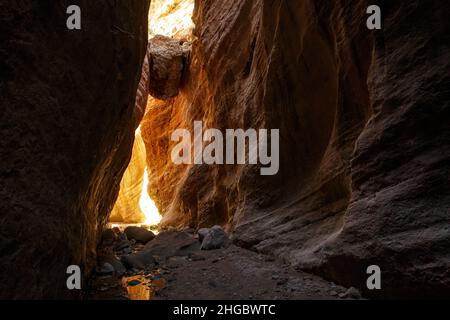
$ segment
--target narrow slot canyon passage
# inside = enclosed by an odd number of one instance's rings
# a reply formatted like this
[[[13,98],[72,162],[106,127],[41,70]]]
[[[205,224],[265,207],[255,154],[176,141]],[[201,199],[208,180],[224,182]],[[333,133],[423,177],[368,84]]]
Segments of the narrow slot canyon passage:
[[[149,179],[153,176],[149,173],[146,145],[152,143],[142,137],[152,137],[152,114],[163,108],[167,108],[178,99],[182,99],[190,93],[181,93],[183,82],[177,80],[185,77],[172,76],[178,72],[186,72],[192,55],[184,55],[183,70],[177,69],[177,46],[192,47],[194,25],[191,18],[194,8],[194,0],[174,0],[170,1],[152,1],[149,13],[149,47],[142,73],[148,73],[148,78],[143,74],[140,86],[153,87],[151,71],[167,80],[162,86],[156,81],[157,87],[150,91],[147,99],[137,99],[136,110],[145,109],[142,121],[136,131],[130,162],[123,176],[118,197],[111,214],[99,248],[96,272],[91,282],[90,299],[123,299],[140,300],[163,299],[314,299],[358,298],[360,294],[329,282],[319,277],[296,270],[287,264],[274,258],[234,246],[226,233],[222,228],[226,225],[200,229],[186,225],[177,228],[160,226],[161,215],[154,201],[150,198],[149,193],[157,194],[158,184],[151,184],[156,190],[149,190]]]
[[[190,0],[78,1],[76,6],[65,0],[56,0],[48,4],[33,0],[1,0],[0,23],[6,32],[0,44],[0,228],[0,299],[175,300],[248,300],[450,298],[450,219],[450,139],[449,112],[450,55],[446,41],[450,28],[450,4],[413,0],[406,2],[375,1],[380,5],[372,5],[366,0],[345,1],[237,0]],[[377,275],[369,283],[370,269]]]
[[[370,43],[355,36],[344,41],[332,51],[315,26],[305,27],[299,35],[286,31],[298,27],[306,17],[299,15],[296,21],[280,20],[278,26],[263,25],[264,7],[247,0],[240,4],[225,1],[212,7],[190,0],[155,0],[151,2],[148,18],[148,45],[135,105],[136,118],[141,120],[136,130],[131,159],[121,181],[119,193],[98,249],[97,266],[90,282],[89,299],[173,300],[206,299],[230,300],[235,299],[362,299],[362,293],[373,294],[347,276],[347,267],[356,276],[364,270],[364,262],[347,262],[335,245],[327,240],[337,235],[345,238],[344,220],[352,216],[350,180],[360,181],[346,169],[351,152],[358,151],[356,141],[373,112],[367,86],[381,77],[371,67]],[[272,177],[256,176],[252,165],[228,166],[174,163],[172,150],[177,143],[170,137],[178,128],[192,130],[192,123],[202,122],[202,135],[209,128],[219,131],[228,128],[278,128],[286,138],[280,150],[280,172]],[[344,59],[337,67],[331,57],[347,57],[354,42],[360,49],[360,58],[353,60]],[[296,134],[309,138],[303,141],[291,136],[296,116],[308,120]],[[279,74],[270,70],[284,64],[290,66],[296,73]],[[299,62],[294,56],[299,43],[303,43],[303,57],[308,63]],[[279,104],[290,107],[278,116],[273,116],[273,108]],[[285,93],[276,83],[290,82],[291,91]],[[195,142],[181,152],[191,154],[198,148]],[[284,36],[268,41],[267,35],[282,32]],[[280,16],[286,15],[289,9],[279,2]],[[338,86],[353,89],[335,95]],[[356,108],[358,113],[339,109],[344,102],[347,109]],[[267,52],[266,45],[277,49],[281,53]],[[262,89],[261,80],[274,92]],[[205,147],[208,141],[203,138],[201,144]],[[327,255],[338,257],[328,261]],[[338,23],[331,18],[328,23]],[[303,109],[295,111],[299,104]]]
[[[147,164],[147,156],[145,144],[142,137],[141,124],[135,132],[135,138],[130,162],[125,172],[121,182],[118,198],[109,217],[109,226],[123,229],[132,224],[146,227],[157,231],[157,227],[161,219],[161,215],[154,201],[150,198],[148,189],[149,185],[149,174]],[[148,37],[150,41],[157,36],[163,36],[168,38],[186,41],[192,41],[192,34],[194,26],[192,19],[194,4],[194,0],[174,0],[168,1],[156,0],[151,2],[148,18]],[[151,109],[153,104],[157,103],[154,98],[144,93],[146,97],[140,100],[138,98],[136,108],[144,111],[145,118],[145,110]],[[148,67],[144,64],[148,63],[148,55],[144,63],[143,72],[145,73],[149,72]],[[142,79],[141,82],[148,86],[148,78]]]
[[[169,216],[168,224],[160,224],[162,216],[150,195],[160,195],[163,188],[175,188],[157,175],[169,171],[186,171],[195,170],[196,166],[187,167],[171,167],[170,160],[165,163],[158,162],[162,152],[170,153],[160,145],[165,145],[170,131],[164,131],[165,127],[172,128],[173,115],[183,110],[194,96],[203,94],[207,89],[190,80],[200,82],[198,70],[192,50],[195,26],[192,20],[195,0],[172,0],[168,1],[152,1],[149,13],[149,43],[139,87],[135,110],[144,110],[142,120],[136,132],[130,162],[121,181],[119,195],[112,211],[98,251],[96,271],[91,281],[90,299],[120,299],[143,300],[166,299],[217,299],[221,300],[244,299],[359,299],[361,295],[357,289],[343,287],[311,274],[303,272],[279,258],[251,251],[233,244],[229,234],[231,222],[222,218],[229,216],[229,207],[213,198],[212,208],[204,213],[192,213],[192,207],[200,205],[189,201],[185,204],[184,211],[179,208],[184,196],[182,190],[169,205],[161,205],[163,215]],[[202,222],[198,219],[206,214],[207,220]],[[170,221],[171,215],[175,215],[178,221]],[[201,187],[194,182],[194,188],[200,187],[198,192],[202,193]],[[185,180],[176,173],[176,180]],[[188,128],[188,119],[182,119]],[[248,61],[246,69],[251,68]],[[205,175],[214,175],[211,171]]]

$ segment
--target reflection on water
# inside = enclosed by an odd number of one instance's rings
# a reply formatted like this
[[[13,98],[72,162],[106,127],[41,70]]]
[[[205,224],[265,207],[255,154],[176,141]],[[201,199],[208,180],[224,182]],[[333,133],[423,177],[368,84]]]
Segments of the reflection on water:
[[[139,275],[127,277],[122,277],[122,285],[127,289],[129,300],[152,300],[154,297],[156,292],[164,288],[165,284],[165,279],[158,275],[151,274],[147,275]]]

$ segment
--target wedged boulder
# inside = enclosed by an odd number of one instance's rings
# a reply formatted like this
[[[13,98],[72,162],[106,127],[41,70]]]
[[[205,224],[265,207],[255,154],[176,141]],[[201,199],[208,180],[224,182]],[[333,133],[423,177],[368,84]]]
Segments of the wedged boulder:
[[[190,43],[158,35],[149,41],[148,55],[150,76],[149,83],[149,93],[154,97],[161,100],[167,100],[177,96],[182,82],[183,75],[190,51]]]
[[[131,240],[133,239],[138,243],[146,244],[148,242],[154,239],[155,237],[154,233],[153,232],[141,227],[132,226],[128,226],[124,231],[124,232],[127,236],[127,238]]]
[[[208,250],[219,249],[226,246],[229,242],[228,236],[222,228],[221,226],[216,225],[209,229],[208,228],[206,233],[203,229],[202,232],[204,237],[202,241],[201,248],[201,250]],[[200,236],[200,231],[199,234]]]

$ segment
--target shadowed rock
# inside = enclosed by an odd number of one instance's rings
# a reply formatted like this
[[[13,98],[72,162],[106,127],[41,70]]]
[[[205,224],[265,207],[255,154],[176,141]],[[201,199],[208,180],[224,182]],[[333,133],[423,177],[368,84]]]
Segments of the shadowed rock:
[[[131,240],[133,239],[138,243],[146,244],[148,242],[154,239],[156,237],[155,236],[153,232],[141,227],[133,226],[128,226],[124,231],[124,232],[127,236],[127,238]]]
[[[161,100],[166,100],[177,96],[182,82],[183,74],[190,50],[190,46],[188,42],[181,41],[163,36],[157,36],[149,41],[149,47],[148,52],[150,79],[149,82],[149,91],[152,96]]]
[[[202,251],[203,250],[208,250],[217,249],[221,248],[225,246],[229,243],[229,240],[226,233],[225,232],[222,228],[222,227],[216,225],[211,228],[207,230],[207,233],[203,232],[203,238],[201,246]],[[199,236],[200,234],[200,229],[199,231]]]
[[[0,169],[0,249],[2,257],[0,263],[0,299],[60,299],[80,296],[80,290],[66,290],[67,266],[79,265],[86,277],[96,264],[95,251],[108,215],[119,191],[119,182],[128,162],[137,123],[143,115],[135,110],[135,99],[148,39],[147,25],[149,0],[125,1],[82,1],[82,31],[73,31],[66,28],[66,9],[70,2],[58,0],[45,3],[33,0],[1,0],[0,5],[0,24],[3,30],[0,48],[0,82],[0,137],[1,162]]]
[[[146,245],[143,251],[147,254],[148,253],[154,256],[165,257],[182,256],[186,256],[193,252],[198,251],[200,246],[198,240],[191,235],[185,232],[171,231],[166,231],[157,235],[157,237]]]

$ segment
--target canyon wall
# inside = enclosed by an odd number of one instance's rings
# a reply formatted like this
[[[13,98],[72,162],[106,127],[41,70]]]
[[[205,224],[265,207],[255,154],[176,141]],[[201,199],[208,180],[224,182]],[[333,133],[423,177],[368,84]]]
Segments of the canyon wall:
[[[352,195],[342,228],[338,233],[332,236],[318,253],[319,259],[311,264],[313,270],[349,285],[360,284],[365,290],[366,268],[372,264],[379,265],[382,271],[382,291],[366,292],[376,297],[411,297],[442,298],[450,296],[450,96],[448,88],[450,81],[450,22],[446,13],[450,12],[450,4],[439,1],[413,1],[398,3],[380,1],[385,18],[382,32],[376,32],[374,59],[368,81],[374,114],[357,141],[351,167]],[[299,259],[298,263],[304,267],[304,262]]]
[[[83,0],[77,1],[56,0],[52,1],[15,1],[7,0],[0,3],[0,62],[1,76],[0,117],[1,121],[0,164],[0,298],[62,298],[78,296],[81,292],[69,292],[66,287],[66,268],[73,264],[80,265],[85,277],[95,262],[95,251],[99,235],[117,195],[122,175],[130,158],[135,129],[143,110],[135,113],[134,104],[147,42],[148,0],[115,1],[110,0],[94,1]],[[82,8],[82,30],[69,31],[66,27],[66,8],[73,3]]]
[[[166,101],[152,100],[142,123],[143,137],[146,143],[151,195],[164,215],[163,225],[200,227],[223,224],[233,233],[234,242],[241,246],[280,257],[303,269],[313,271],[339,283],[365,290],[368,295],[377,296],[366,290],[366,266],[377,263],[383,271],[383,289],[378,295],[384,297],[404,295],[448,294],[449,269],[448,228],[449,217],[448,158],[448,91],[444,86],[448,79],[448,47],[444,45],[449,26],[437,1],[424,3],[413,1],[406,4],[378,1],[383,10],[385,24],[382,31],[369,31],[366,26],[368,1],[275,1],[252,0],[234,1],[197,0],[193,19],[196,26],[191,58],[179,95]],[[175,143],[169,137],[178,128],[192,129],[194,120],[202,120],[205,128],[270,128],[280,128],[280,172],[274,176],[259,176],[259,166],[173,165],[170,156]]]

